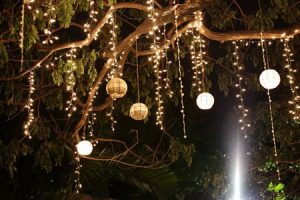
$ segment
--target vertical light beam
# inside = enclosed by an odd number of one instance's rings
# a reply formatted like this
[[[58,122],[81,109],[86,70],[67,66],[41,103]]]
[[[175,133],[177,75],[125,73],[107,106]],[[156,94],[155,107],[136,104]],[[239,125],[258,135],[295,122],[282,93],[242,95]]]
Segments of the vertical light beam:
[[[241,200],[241,188],[240,190],[241,185],[240,168],[240,160],[239,147],[237,147],[237,151],[236,155],[235,166],[234,183],[234,200]]]

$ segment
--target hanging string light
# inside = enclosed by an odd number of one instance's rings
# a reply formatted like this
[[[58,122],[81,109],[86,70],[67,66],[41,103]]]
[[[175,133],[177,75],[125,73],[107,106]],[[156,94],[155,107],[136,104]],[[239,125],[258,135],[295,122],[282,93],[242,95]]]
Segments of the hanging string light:
[[[280,173],[280,171],[278,159],[278,153],[277,148],[275,131],[274,124],[272,106],[272,101],[269,88],[268,90],[267,88],[268,103],[270,118],[271,124],[272,142],[273,140],[274,153],[276,166],[276,170],[279,182],[281,180]],[[261,22],[260,43],[262,54],[263,64],[264,70],[269,70],[269,64],[267,55],[266,50],[267,47],[266,46],[265,40],[263,38],[263,26],[262,15],[262,11],[261,7],[260,0],[258,0],[260,12],[261,14]]]
[[[75,71],[77,67],[75,61],[73,60],[77,58],[76,53],[77,52],[76,48],[71,48],[66,54],[68,68],[66,74],[66,90],[71,92],[71,96],[70,100],[67,101],[67,106],[64,110],[68,111],[68,117],[71,117],[73,112],[75,112],[77,109],[76,105],[73,103],[77,100],[77,96],[75,90],[74,92],[74,87],[76,83],[76,82],[73,70],[74,71]]]
[[[192,66],[193,74],[193,82],[192,87],[196,89],[199,93],[203,90],[202,89],[201,87],[203,83],[201,79],[202,67],[203,66],[207,65],[207,61],[205,61],[204,56],[207,53],[204,51],[205,45],[205,40],[202,38],[199,30],[202,30],[203,22],[202,23],[203,18],[202,13],[201,11],[198,11],[194,13],[195,15],[195,22],[192,26],[191,28],[192,40],[190,48],[193,67]],[[196,29],[196,32],[194,32],[194,29]]]
[[[97,15],[100,13],[96,10],[95,9],[95,1],[93,0],[88,0],[88,1],[90,8],[89,17],[88,21],[84,24],[84,32],[90,32],[91,27],[91,23],[96,22],[97,22]],[[87,37],[90,37],[90,33],[87,33]]]
[[[183,69],[181,65],[181,61],[180,57],[181,53],[179,43],[178,23],[178,17],[177,8],[176,6],[174,10],[175,20],[175,27],[176,41],[177,51],[178,67],[179,75],[180,91],[181,108],[183,129],[183,137],[186,138],[187,138],[186,129],[185,119],[184,104],[184,99],[183,82],[182,78],[183,76]],[[173,3],[174,7],[176,4],[176,0],[174,0]]]
[[[155,52],[153,56],[149,57],[149,61],[153,62],[154,66],[153,67],[156,78],[155,85],[155,99],[157,103],[156,120],[156,125],[160,126],[160,130],[164,130],[163,120],[164,110],[162,94],[162,73],[163,73],[160,65],[160,61],[162,56],[162,51],[159,47],[158,44],[160,40],[160,36],[157,34],[160,33],[160,32],[156,22],[156,18],[159,14],[155,11],[154,4],[154,0],[148,0],[147,3],[148,7],[146,8],[150,11],[148,15],[152,22],[152,29],[149,33],[149,35],[153,37],[153,41],[151,47],[150,47],[154,53]]]
[[[297,72],[298,71],[294,68],[293,67],[292,62],[294,61],[293,59],[293,55],[294,55],[290,47],[289,40],[290,42],[290,38],[286,38],[281,40],[283,43],[284,47],[284,51],[283,55],[285,63],[285,65],[284,67],[287,71],[287,78],[290,86],[291,94],[291,100],[287,102],[291,105],[292,108],[289,111],[294,120],[300,120],[300,97],[298,93],[299,86],[297,84],[295,79],[295,75]]]
[[[24,70],[23,69],[24,61],[24,36],[25,20],[25,3],[27,2],[23,1],[22,6],[21,15],[21,19],[20,23],[21,27],[20,36],[20,41],[19,45],[21,52],[21,62],[20,60],[21,64],[20,71]]]
[[[48,10],[44,13],[44,17],[48,22],[47,26],[46,27],[43,31],[46,37],[45,38],[42,42],[42,44],[46,45],[53,45],[55,40],[59,40],[59,37],[56,35],[52,35],[52,31],[51,30],[53,25],[56,21],[55,16],[56,18],[56,9],[53,4],[52,6],[52,2],[51,0],[48,6]]]
[[[167,91],[167,94],[169,98],[172,98],[174,94],[172,90],[171,91],[171,87],[169,75],[169,67],[172,63],[168,58],[168,52],[169,46],[165,46],[167,47],[163,48],[162,57],[166,59],[164,59],[165,63],[164,64],[165,68],[161,71],[164,73],[162,73],[164,89]],[[166,31],[166,24],[164,24],[163,29],[163,37],[165,41],[166,42],[167,42]]]
[[[34,94],[35,89],[34,85],[35,81],[35,77],[34,79],[35,74],[33,70],[31,71],[30,71],[28,79],[29,83],[29,93],[27,105],[25,107],[28,111],[28,119],[26,123],[24,125],[24,134],[30,138],[31,140],[31,137],[29,129],[33,122],[34,118],[34,109],[33,105],[34,101],[32,97],[33,92]]]
[[[248,113],[248,108],[247,110],[244,104],[244,95],[243,95],[246,91],[246,89],[244,88],[242,83],[243,81],[242,73],[244,69],[243,70],[243,65],[241,64],[239,59],[239,55],[238,50],[239,52],[239,46],[238,46],[236,41],[233,42],[232,42],[234,46],[234,50],[233,54],[235,58],[235,60],[233,63],[234,67],[238,68],[237,69],[237,81],[235,85],[236,89],[237,87],[237,92],[236,97],[239,101],[239,103],[238,107],[241,113],[241,115],[239,121],[240,125],[240,129],[243,133],[244,134],[244,138],[248,138],[246,128],[250,128],[252,124],[248,123],[248,117],[247,119]]]
[[[76,165],[74,174],[75,178],[74,181],[75,189],[75,193],[78,194],[79,194],[80,191],[82,187],[82,185],[80,181],[80,170],[82,166],[80,162],[80,158],[78,153],[76,149],[74,153],[75,155],[75,159]]]

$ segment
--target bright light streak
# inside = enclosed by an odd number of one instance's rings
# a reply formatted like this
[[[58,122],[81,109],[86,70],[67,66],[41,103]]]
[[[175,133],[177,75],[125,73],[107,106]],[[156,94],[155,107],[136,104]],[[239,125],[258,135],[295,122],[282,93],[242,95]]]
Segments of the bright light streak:
[[[239,149],[238,147],[237,152],[235,164],[235,168],[234,181],[234,200],[241,200],[241,188],[240,190],[241,184],[240,167],[240,160],[239,151],[238,153]]]

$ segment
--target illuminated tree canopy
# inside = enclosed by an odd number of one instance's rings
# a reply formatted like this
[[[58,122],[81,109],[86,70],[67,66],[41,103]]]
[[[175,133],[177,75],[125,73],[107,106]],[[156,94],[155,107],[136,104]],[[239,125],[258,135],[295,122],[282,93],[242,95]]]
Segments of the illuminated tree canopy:
[[[298,87],[300,80],[298,69],[300,64],[299,48],[300,18],[300,0],[280,0],[248,1],[244,0],[130,1],[76,0],[30,0],[18,1],[10,0],[1,4],[0,9],[0,107],[1,125],[0,148],[0,197],[8,199],[150,199],[230,199],[232,187],[229,172],[230,161],[228,149],[233,148],[234,138],[238,137],[242,140],[246,163],[245,170],[249,179],[245,181],[247,198],[260,199],[297,199],[300,195],[300,100]],[[265,67],[274,69],[279,73],[281,80],[280,85],[269,92],[260,86],[259,76]],[[208,92],[214,96],[214,104],[210,110],[199,110],[195,101],[200,92]],[[83,140],[88,140],[94,145],[91,155],[78,155],[76,145]],[[130,107],[135,103],[144,103],[146,107],[136,107],[135,121]],[[110,89],[107,85],[113,78],[122,78],[126,83],[114,83]],[[111,95],[112,90],[126,94],[121,98]],[[281,181],[277,179],[277,169],[281,175]]]

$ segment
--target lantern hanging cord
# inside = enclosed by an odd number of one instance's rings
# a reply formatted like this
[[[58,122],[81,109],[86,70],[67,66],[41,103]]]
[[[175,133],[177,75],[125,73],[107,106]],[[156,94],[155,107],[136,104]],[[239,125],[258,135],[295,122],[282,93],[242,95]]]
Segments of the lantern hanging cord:
[[[184,106],[184,97],[183,84],[182,75],[183,75],[180,57],[179,37],[178,30],[178,20],[177,9],[177,5],[174,10],[175,20],[175,25],[176,41],[177,51],[178,67],[179,75],[180,91],[181,109],[183,124],[183,137],[186,138],[187,138],[186,131],[185,117]],[[176,0],[173,0],[173,4],[176,5]]]
[[[137,43],[138,39],[137,37],[135,45],[136,49],[136,72],[137,84],[137,88],[138,102],[140,102],[140,94],[139,79],[139,65],[138,60],[137,47]]]
[[[273,143],[274,149],[274,153],[276,165],[276,170],[279,182],[281,180],[279,164],[278,159],[278,153],[277,149],[275,132],[273,115],[272,106],[272,101],[269,89],[267,89],[268,103],[270,117],[271,125],[271,130]],[[263,59],[264,70],[269,69],[269,63],[267,57],[267,52],[266,50],[267,48],[263,39],[263,27],[262,12],[260,0],[258,0],[261,17],[260,19],[261,21],[261,34],[260,32],[261,37],[260,39],[261,43],[261,47],[262,51]]]

